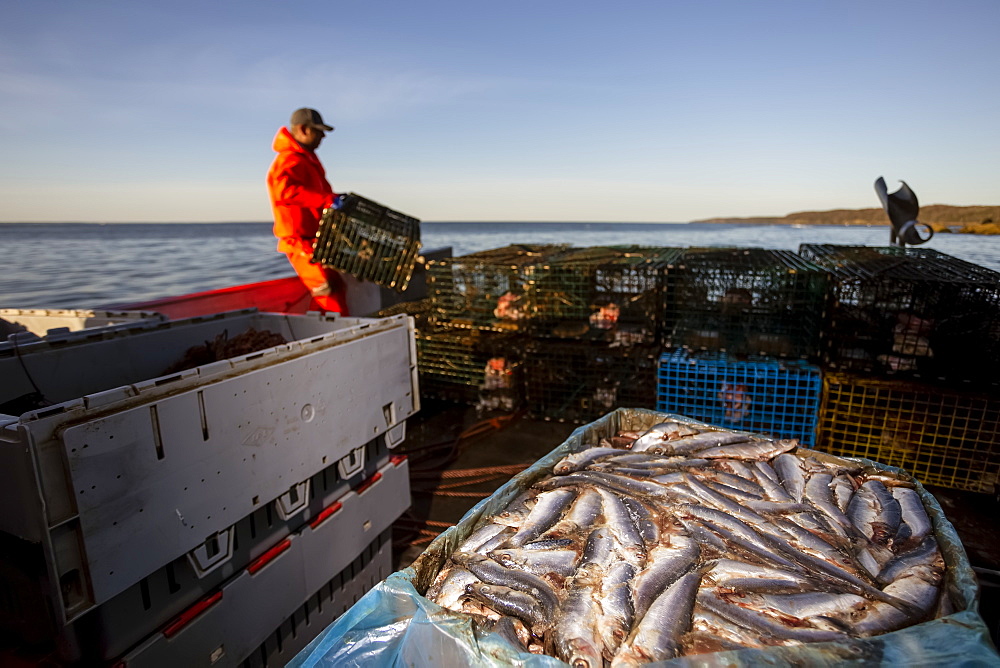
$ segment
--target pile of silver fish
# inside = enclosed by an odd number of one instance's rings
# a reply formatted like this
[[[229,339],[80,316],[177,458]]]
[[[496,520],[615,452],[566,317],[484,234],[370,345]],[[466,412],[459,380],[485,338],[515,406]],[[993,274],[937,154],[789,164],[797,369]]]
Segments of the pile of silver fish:
[[[623,432],[559,461],[552,473],[521,494],[505,510],[477,528],[450,556],[427,591],[428,598],[451,610],[469,614],[480,629],[500,633],[529,652],[550,654],[578,668],[630,666],[682,656],[735,649],[835,641],[881,634],[950,613],[948,595],[940,595],[945,564],[922,501],[910,481],[797,449],[796,440],[771,440],[668,421],[641,432]]]

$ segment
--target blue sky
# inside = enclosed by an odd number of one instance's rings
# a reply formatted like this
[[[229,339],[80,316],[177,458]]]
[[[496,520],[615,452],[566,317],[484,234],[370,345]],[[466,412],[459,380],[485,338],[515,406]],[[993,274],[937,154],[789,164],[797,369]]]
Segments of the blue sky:
[[[310,2],[186,2],[0,0],[0,221],[262,221],[271,219],[264,184],[274,133],[298,106],[314,106],[337,128],[317,151],[337,192],[353,191],[426,221],[518,220],[680,222],[718,216],[771,216],[798,211],[879,206],[871,183],[883,175],[892,189],[905,179],[925,204],[999,204],[1000,171],[1000,3],[996,0],[937,2],[842,1],[564,2]]]

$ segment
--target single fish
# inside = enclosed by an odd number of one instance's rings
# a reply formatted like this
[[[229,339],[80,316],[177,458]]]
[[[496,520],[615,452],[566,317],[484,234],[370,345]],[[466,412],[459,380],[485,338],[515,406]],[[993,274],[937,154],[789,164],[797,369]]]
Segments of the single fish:
[[[522,591],[504,586],[474,582],[466,585],[466,593],[504,615],[508,615],[519,619],[527,625],[536,636],[542,636],[550,625],[551,618],[534,597]]]
[[[830,485],[833,491],[834,501],[841,510],[846,513],[847,508],[855,490],[850,478],[846,474],[834,475]]]
[[[554,574],[565,577],[572,575],[576,570],[576,565],[580,555],[576,550],[561,549],[543,550],[526,550],[522,548],[495,549],[488,555],[503,566],[513,569],[519,569],[544,578],[549,575]]]
[[[896,533],[902,518],[901,506],[894,496],[887,490],[883,483],[877,480],[866,480],[854,494],[845,513],[855,528],[869,540],[876,545],[886,546]]]
[[[817,616],[836,617],[854,613],[865,607],[870,601],[856,594],[812,591],[792,594],[748,594],[743,597],[742,603],[763,611],[771,610],[786,616],[805,620]]]
[[[599,572],[607,568],[615,554],[618,545],[614,535],[608,527],[600,527],[591,531],[586,540],[577,571],[584,571]]]
[[[571,504],[577,495],[576,489],[557,489],[540,493],[537,501],[515,534],[509,538],[505,546],[514,547],[519,547],[536,539],[555,524],[561,517],[566,508]]]
[[[606,490],[598,489],[603,501],[603,514],[605,522],[619,543],[624,555],[632,563],[637,565],[642,563],[646,558],[645,544],[636,526],[628,509],[620,497],[616,494]]]
[[[600,607],[598,599],[601,580],[613,554],[614,539],[606,529],[596,529],[589,535],[578,573],[568,580],[563,601],[555,616],[549,643],[556,656],[575,668],[601,668],[603,664],[603,641],[599,634]]]
[[[742,443],[750,441],[750,437],[732,432],[722,431],[707,431],[684,437],[675,440],[665,441],[647,448],[648,451],[667,454],[683,455],[729,444]]]
[[[896,557],[887,563],[878,574],[877,583],[887,585],[906,575],[919,572],[923,568],[933,581],[932,584],[937,584],[944,570],[945,566],[937,541],[933,536],[925,536],[921,542],[915,548]]]
[[[623,454],[621,449],[606,447],[591,447],[576,453],[568,455],[558,462],[553,468],[553,474],[558,475],[562,475],[586,468],[588,465],[601,460]]]
[[[799,457],[785,453],[778,456],[771,462],[772,467],[777,474],[783,487],[796,502],[802,503],[806,480],[805,472]]]
[[[891,493],[900,505],[902,517],[901,521],[905,523],[910,531],[909,541],[919,541],[932,532],[932,525],[918,493],[914,490],[906,487],[891,487]]]
[[[675,422],[664,422],[653,426],[638,438],[633,444],[631,450],[634,452],[640,452],[647,451],[654,447],[664,444],[666,441],[698,434],[699,432],[690,426]]]
[[[519,549],[526,550],[555,550],[573,548],[579,542],[573,538],[542,538],[525,544]],[[494,549],[500,549],[497,545]]]
[[[707,459],[724,458],[747,460],[768,460],[780,454],[795,449],[799,442],[795,439],[782,439],[773,441],[765,440],[752,441],[744,443],[740,442],[729,445],[721,445],[707,449],[696,451],[698,457]]]
[[[507,526],[491,522],[489,522],[475,530],[458,546],[457,550],[464,552],[478,552],[481,546],[498,535],[509,530]]]
[[[478,578],[465,568],[457,567],[451,567],[444,571],[445,576],[437,587],[428,590],[427,598],[444,607],[456,611],[461,611],[462,603],[462,598],[466,596],[466,586],[472,583],[479,582]]]
[[[662,661],[676,657],[680,649],[680,637],[690,629],[692,611],[698,588],[699,574],[690,572],[679,578],[654,600],[645,614],[611,662],[612,668],[650,662]]]
[[[672,538],[670,547],[661,545],[653,548],[650,552],[645,568],[636,577],[634,589],[636,619],[642,619],[652,602],[671,584],[694,565],[700,554],[699,544],[687,536],[677,535]]]
[[[940,590],[936,584],[932,584],[918,574],[903,576],[887,585],[884,591],[887,595],[904,600],[910,605],[907,609],[880,601],[874,602],[852,620],[852,629],[860,636],[876,635],[896,630],[905,626],[919,622],[931,612],[937,604]]]
[[[730,602],[725,593],[721,595],[715,592],[704,590],[698,593],[697,602],[715,614],[739,626],[752,630],[765,636],[781,639],[787,639],[805,642],[827,642],[847,639],[849,636],[844,632],[805,626],[792,627],[755,610]]]
[[[705,581],[718,587],[735,588],[732,582],[741,581],[759,580],[774,583],[781,583],[785,588],[800,589],[811,587],[815,585],[815,581],[799,571],[791,571],[723,558],[710,563],[704,577]]]
[[[636,575],[636,567],[626,561],[618,561],[611,565],[601,583],[599,598],[601,614],[597,624],[598,632],[603,644],[602,654],[606,657],[612,657],[632,629],[635,619],[635,612],[631,587]]]

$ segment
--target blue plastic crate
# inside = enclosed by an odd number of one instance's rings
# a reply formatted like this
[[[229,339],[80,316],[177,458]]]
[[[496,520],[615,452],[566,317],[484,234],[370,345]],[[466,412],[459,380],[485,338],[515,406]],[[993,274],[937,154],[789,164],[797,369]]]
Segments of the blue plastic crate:
[[[821,373],[818,367],[799,360],[780,360],[764,357],[735,358],[718,352],[692,353],[686,350],[677,350],[661,355],[657,376],[657,411],[680,414],[720,427],[761,433],[782,438],[796,438],[804,445],[813,447],[822,389]]]

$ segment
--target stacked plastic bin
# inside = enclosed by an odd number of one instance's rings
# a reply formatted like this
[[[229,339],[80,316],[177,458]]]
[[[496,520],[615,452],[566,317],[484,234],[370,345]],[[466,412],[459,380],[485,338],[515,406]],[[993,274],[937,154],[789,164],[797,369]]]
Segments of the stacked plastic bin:
[[[819,245],[802,245],[800,255],[827,268],[831,275],[829,304],[821,350],[826,369],[819,427],[819,448],[838,455],[860,456],[901,467],[928,484],[992,493],[1000,481],[1000,402],[996,401],[1000,353],[1000,274],[932,249]]]
[[[419,409],[412,320],[404,316],[382,319],[264,314],[250,310],[148,325],[95,337],[82,332],[55,345],[42,340],[11,354],[0,350],[1,402],[9,404],[25,394],[39,393],[45,406],[21,414],[0,416],[0,492],[7,507],[19,509],[0,518],[2,601],[0,625],[31,643],[55,647],[60,660],[90,665],[121,661],[128,666],[283,664],[318,631],[391,570],[390,526],[410,504],[407,461],[390,453],[405,437],[405,419]],[[232,356],[206,361],[208,343],[235,344],[255,339],[268,341]]]
[[[658,372],[657,409],[682,414],[718,426],[798,439],[804,444],[813,444],[821,389],[821,370],[813,363],[817,356],[826,295],[827,277],[825,270],[789,251],[757,248],[689,248],[667,272],[663,299],[665,352],[660,358]]]

